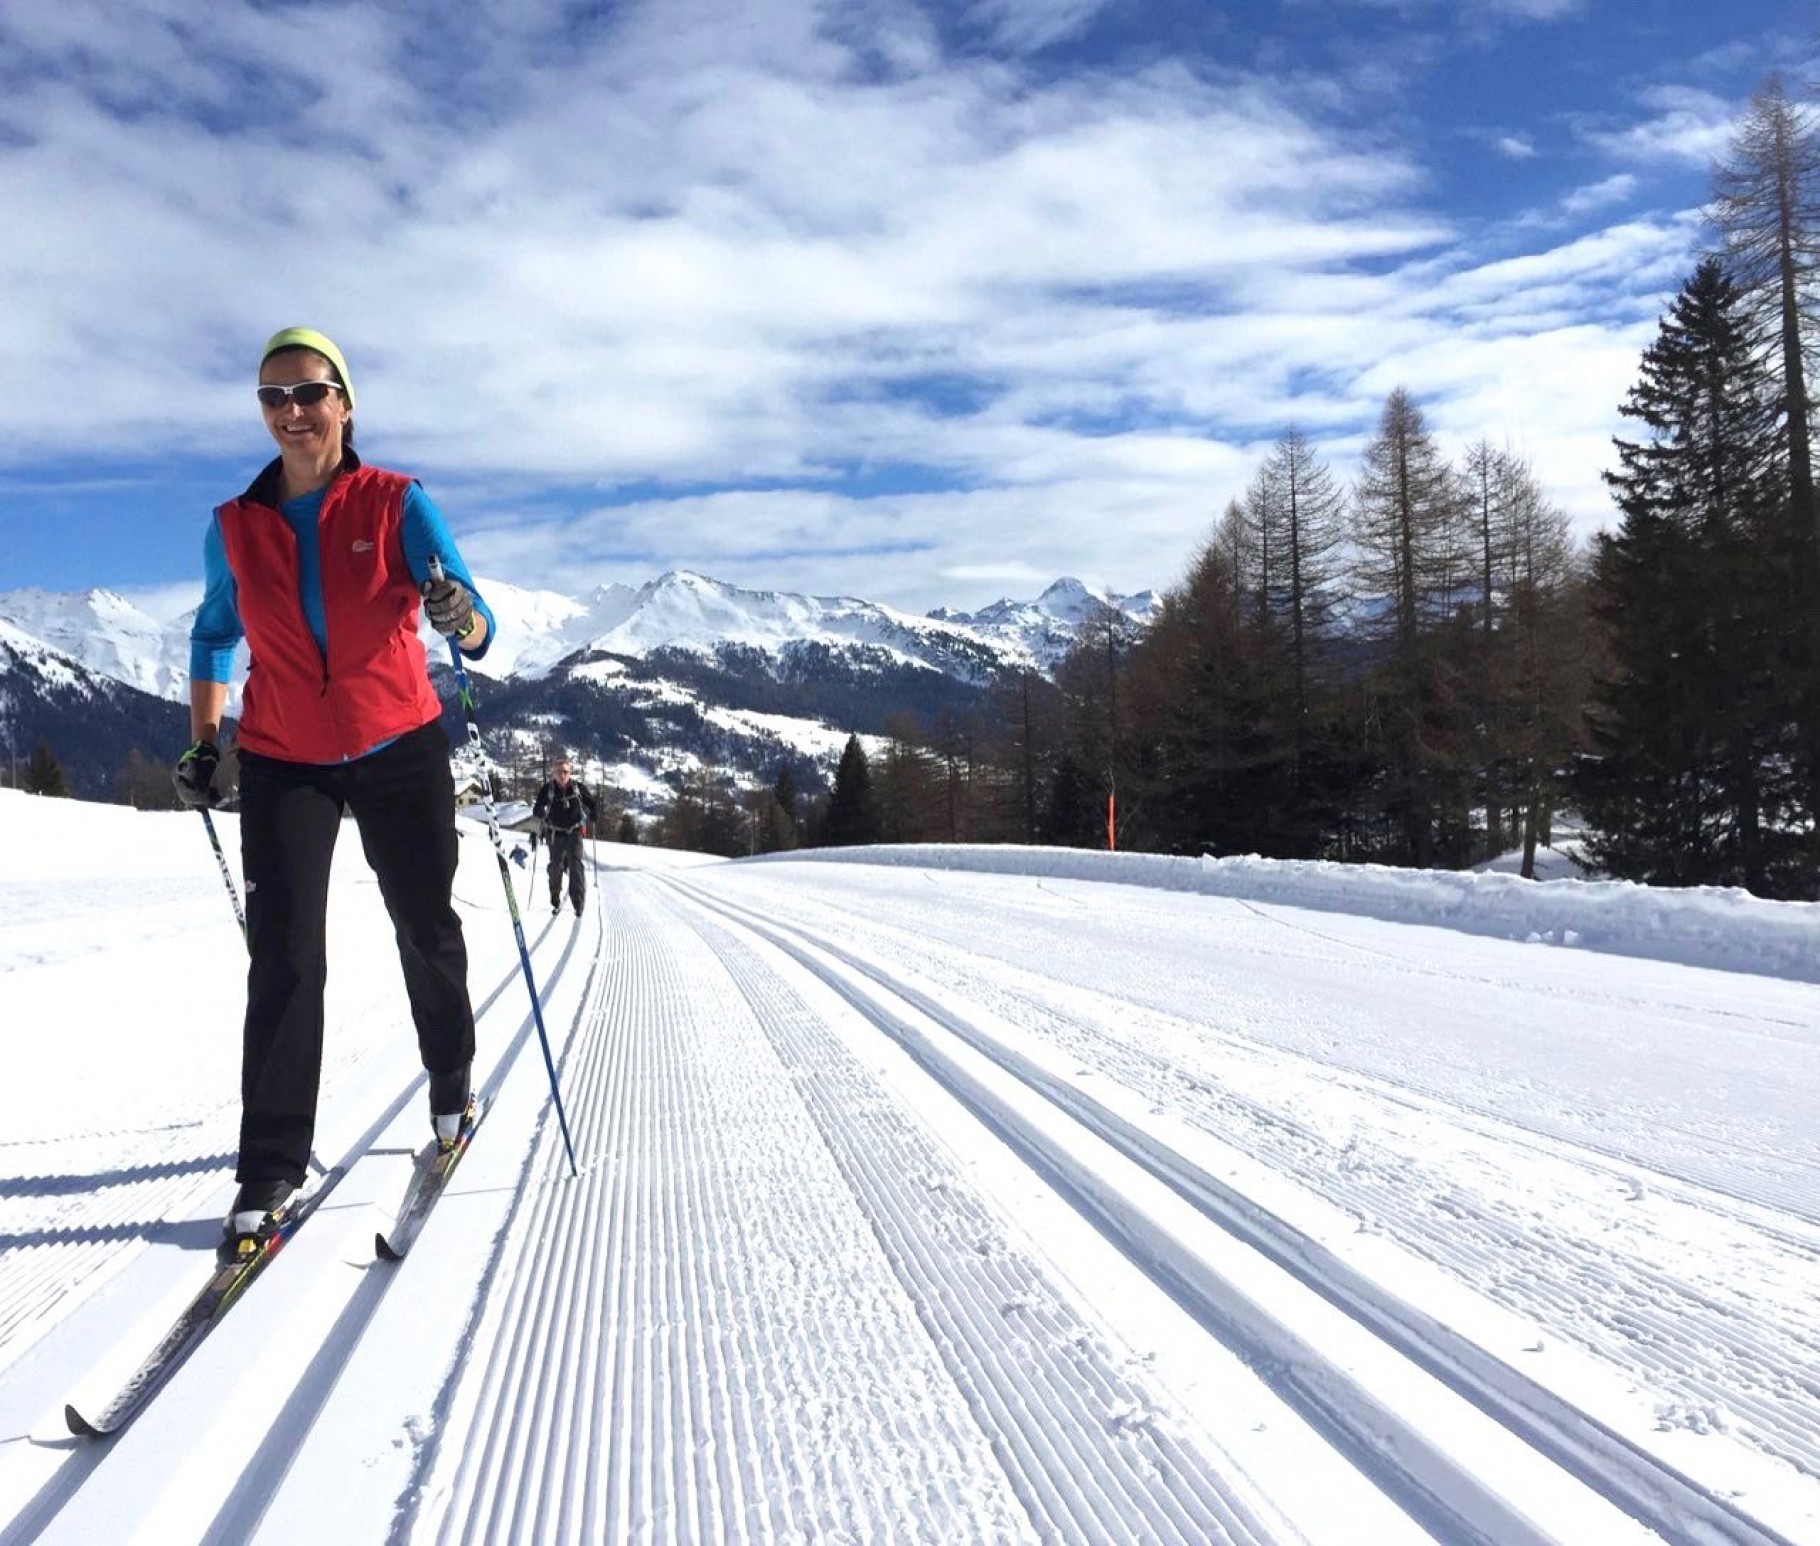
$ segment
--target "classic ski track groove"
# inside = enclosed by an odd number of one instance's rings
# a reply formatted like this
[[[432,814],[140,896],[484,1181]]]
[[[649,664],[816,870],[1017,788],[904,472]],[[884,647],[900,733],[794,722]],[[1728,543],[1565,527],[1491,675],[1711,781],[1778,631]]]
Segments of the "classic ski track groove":
[[[816,961],[822,954],[926,1016],[1171,1186],[1218,1225],[1285,1267],[1371,1331],[1528,1443],[1670,1541],[1792,1543],[1600,1423],[1334,1259],[1323,1247],[1171,1153],[1159,1164],[1161,1146],[1121,1130],[1124,1122],[1076,1087],[1062,1088],[982,1032],[908,983],[799,923],[781,923],[672,875],[664,882],[717,915],[735,921],[788,952],[840,991],[839,975]],[[887,1035],[904,1040],[886,1019],[873,1015]],[[945,1083],[944,1072],[920,1058]],[[868,1008],[848,995],[863,1014]]]
[[[589,1151],[580,1182],[562,1186],[547,1142],[543,1175],[528,1180],[488,1308],[491,1353],[453,1406],[440,1452],[451,1459],[425,1524],[445,1543],[514,1539],[1118,1539],[1136,1518],[1154,1521],[1155,1540],[1193,1546],[1267,1541],[1202,1456],[1153,1423],[1120,1424],[1144,1396],[1016,1253],[979,1249],[996,1228],[952,1172],[933,1196],[902,1197],[902,1174],[953,1167],[905,1118],[751,946],[659,888],[640,884],[615,891],[609,942],[615,987],[573,1045],[564,1073]],[[1018,1360],[1004,1357],[1008,1305],[1037,1305]],[[676,1004],[674,1015],[641,1025],[621,1005]]]
[[[1104,1460],[1104,1430],[1150,1408],[1147,1392],[1085,1340],[1094,1336],[1068,1309],[1060,1288],[1045,1281],[1042,1266],[1002,1237],[1002,1225],[968,1190],[930,1138],[889,1101],[836,1036],[788,999],[790,990],[748,941],[710,923],[704,929],[809,1101],[819,1127],[951,1372],[982,1423],[1016,1459],[1006,1469],[1031,1515],[1069,1538],[1114,1539],[1139,1508],[1156,1520],[1158,1542],[1257,1542],[1272,1539],[1210,1469],[1207,1458],[1161,1423],[1134,1420],[1113,1455],[1138,1462],[1136,1470]],[[1070,1417],[1044,1453],[1042,1427],[1028,1432],[1034,1384],[1051,1412]],[[1015,1358],[1004,1356],[1007,1319],[1024,1329]],[[1091,1496],[1080,1483],[1098,1471]],[[916,1191],[906,1190],[905,1177],[919,1178]]]
[[[17,1353],[32,1346],[31,1327],[62,1309],[64,1299],[87,1300],[130,1267],[134,1253],[121,1245],[167,1237],[181,1226],[164,1222],[193,1216],[211,1194],[228,1195],[239,1123],[237,1105],[220,1107],[204,1121],[185,1126],[181,1148],[173,1154],[171,1131],[163,1128],[55,1141],[57,1148],[76,1154],[100,1137],[126,1138],[126,1161],[116,1173],[120,1182],[93,1192],[77,1214],[62,1216],[55,1225],[20,1232],[45,1236],[41,1242],[0,1253],[0,1302],[11,1309],[0,1322],[0,1373]],[[6,1235],[4,1222],[10,1212],[28,1213],[35,1182],[54,1188],[55,1176],[19,1176],[0,1195],[0,1239]],[[329,1097],[339,1079],[359,1076],[359,1050],[326,1046],[322,1088]],[[344,1013],[371,1014],[372,997],[344,1000]],[[475,1010],[482,1014],[501,993],[496,986]],[[138,1180],[139,1169],[155,1173]]]
[[[290,1457],[303,1443],[339,1373],[354,1358],[377,1305],[396,1280],[397,1266],[376,1263],[372,1269],[335,1290],[343,1301],[327,1335],[298,1349],[297,1387],[271,1417],[271,1425],[259,1443],[258,1454],[272,1456],[276,1466],[262,1486],[245,1476],[231,1489],[206,1537],[212,1543],[251,1539],[271,1497],[269,1482],[288,1466]],[[58,1513],[91,1489],[106,1492],[109,1453],[124,1436],[71,1440],[80,1447],[26,1504],[3,1537],[8,1542],[58,1538]],[[405,1110],[423,1079],[420,1073],[392,1098],[385,1110],[351,1141],[338,1165],[310,1177],[309,1188],[321,1203],[371,1151],[390,1124]],[[524,1053],[533,1032],[529,1013],[502,1050],[484,1089],[492,1091]],[[294,1242],[279,1253],[247,1291],[254,1296],[266,1292],[262,1281],[299,1268],[298,1247]],[[502,996],[523,983],[514,962],[475,1006],[477,1019],[485,1016]],[[570,966],[573,940],[538,979],[547,993]],[[217,1348],[228,1349],[244,1324],[236,1311],[208,1338]],[[131,1426],[159,1421],[157,1395]],[[82,1410],[84,1417],[98,1416],[109,1395],[91,1395],[96,1411]],[[188,1298],[173,1287],[170,1298],[173,1315]],[[187,1366],[172,1373],[171,1382],[186,1380]],[[335,1061],[358,1062],[356,1057],[346,1056]],[[136,1351],[150,1353],[149,1343]]]
[[[1477,1199],[1436,1189],[1408,1162],[1379,1163],[1333,1145],[1280,1108],[1265,1105],[1144,1045],[1178,1022],[1165,1011],[1125,1009],[1125,1020],[1089,1021],[1032,978],[1007,996],[1004,967],[990,978],[970,970],[963,951],[928,961],[956,996],[991,1000],[993,1011],[1186,1123],[1243,1150],[1552,1336],[1585,1349],[1672,1399],[1659,1407],[1661,1425],[1697,1427],[1719,1412],[1748,1446],[1810,1474],[1820,1474],[1820,1428],[1812,1418],[1820,1390],[1809,1371],[1820,1367],[1820,1297],[1791,1295],[1774,1345],[1750,1332],[1752,1284],[1721,1281],[1705,1291],[1632,1255],[1616,1262],[1593,1238],[1573,1239],[1554,1227],[1540,1207],[1488,1193]],[[1321,1064],[1322,1073],[1355,1082],[1378,1098],[1443,1116],[1454,1125],[1620,1183],[1630,1183],[1640,1169],[1601,1151]],[[1785,1249],[1790,1282],[1820,1279],[1820,1231],[1752,1201],[1681,1178],[1650,1175],[1650,1190],[1773,1238]],[[915,937],[872,920],[848,919],[842,936],[851,941],[872,934],[897,957]],[[1256,1047],[1242,1038],[1221,1037],[1222,1055],[1256,1056]],[[1431,1197],[1428,1210],[1410,1206],[1412,1192]],[[1303,1053],[1272,1052],[1273,1057],[1304,1059]],[[1789,1358],[1790,1343],[1808,1356]]]

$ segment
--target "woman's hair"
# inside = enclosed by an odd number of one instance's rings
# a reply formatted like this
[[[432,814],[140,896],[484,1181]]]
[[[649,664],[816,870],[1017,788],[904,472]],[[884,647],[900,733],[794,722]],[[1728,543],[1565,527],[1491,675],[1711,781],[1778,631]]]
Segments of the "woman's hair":
[[[345,397],[347,387],[340,371],[334,361],[316,349],[304,344],[287,344],[274,349],[263,358],[267,360],[285,354],[296,352],[310,352],[329,365],[332,377],[342,389]],[[343,428],[343,449],[352,449],[354,445],[354,421],[351,413]]]

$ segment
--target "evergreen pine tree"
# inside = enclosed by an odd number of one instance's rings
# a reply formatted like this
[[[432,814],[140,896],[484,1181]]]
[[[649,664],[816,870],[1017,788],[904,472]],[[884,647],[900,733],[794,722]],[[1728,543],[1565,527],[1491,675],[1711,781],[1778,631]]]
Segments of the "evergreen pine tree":
[[[1601,535],[1595,562],[1594,610],[1604,630],[1611,666],[1595,681],[1588,723],[1593,753],[1575,772],[1576,798],[1591,827],[1588,854],[1615,876],[1663,884],[1736,884],[1773,896],[1812,888],[1812,812],[1804,809],[1794,758],[1797,687],[1785,669],[1787,638],[1801,588],[1790,572],[1793,543],[1775,421],[1775,392],[1752,345],[1739,293],[1717,258],[1702,262],[1666,314],[1621,411],[1651,432],[1643,441],[1615,440],[1620,466],[1606,476],[1624,516],[1618,533]]]
[[[799,821],[796,782],[790,765],[785,762],[779,764],[772,792],[779,809],[794,829]]]
[[[829,846],[855,846],[878,842],[879,818],[872,790],[868,758],[856,735],[849,735],[839,763],[829,801],[826,822],[826,841]]]
[[[23,779],[23,788],[27,793],[55,797],[67,797],[68,793],[62,771],[47,742],[41,738],[35,746]]]

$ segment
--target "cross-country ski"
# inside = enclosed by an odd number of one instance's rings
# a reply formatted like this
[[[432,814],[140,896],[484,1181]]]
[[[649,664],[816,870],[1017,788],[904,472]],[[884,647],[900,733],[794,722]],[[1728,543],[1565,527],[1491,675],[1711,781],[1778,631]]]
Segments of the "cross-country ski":
[[[477,1097],[469,1100],[455,1137],[446,1141],[431,1138],[414,1161],[411,1183],[392,1228],[375,1234],[375,1253],[386,1261],[402,1261],[422,1228],[436,1202],[442,1197],[450,1180],[465,1154],[483,1115],[484,1107]]]

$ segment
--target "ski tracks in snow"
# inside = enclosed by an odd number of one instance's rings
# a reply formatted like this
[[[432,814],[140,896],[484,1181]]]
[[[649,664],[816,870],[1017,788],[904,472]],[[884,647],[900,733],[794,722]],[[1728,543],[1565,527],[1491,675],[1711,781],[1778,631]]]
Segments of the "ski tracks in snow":
[[[1337,1257],[1317,1240],[1214,1178],[1210,1169],[1151,1136],[1159,1110],[1141,1101],[1107,1104],[1083,1090],[1077,1073],[1022,1051],[1015,1027],[932,998],[892,966],[855,955],[824,935],[774,922],[693,885],[694,901],[742,924],[809,967],[903,1045],[1052,1179],[1221,1338],[1244,1350],[1253,1365],[1276,1370],[1272,1381],[1420,1519],[1448,1539],[1556,1539],[1548,1519],[1569,1520],[1587,1506],[1565,1483],[1569,1477],[1615,1507],[1604,1540],[1640,1526],[1646,1539],[1764,1542],[1788,1539],[1688,1477],[1661,1454],[1638,1445]],[[1369,1335],[1371,1347],[1328,1327],[1309,1337],[1320,1316],[1273,1314],[1286,1292],[1224,1249],[1237,1240]],[[1055,1131],[1057,1113],[1158,1181],[1200,1216],[1181,1231],[1167,1217],[1168,1197],[1156,1204],[1077,1134]],[[1225,1240],[1192,1239],[1196,1222],[1211,1225]],[[1469,1434],[1478,1419],[1491,1419],[1497,1435]],[[1374,1367],[1379,1377],[1358,1382],[1353,1373]],[[1033,1113],[1025,1094],[1034,1094],[1047,1109]],[[1582,1518],[1570,1527],[1580,1539],[1588,1525]],[[1422,1388],[1431,1378],[1446,1395]]]
[[[1744,1367],[1760,1401],[1743,1413],[1781,1460],[1811,1464],[1798,1372],[1773,1370],[1737,1305],[1715,1286],[1705,1300],[1671,1270],[1624,1277],[1589,1244],[1556,1236],[1544,1218],[1486,1206],[1494,1184],[1406,1205],[1422,1176],[1370,1143],[1338,1154],[1284,1091],[1251,1094],[1146,1047],[1182,1031],[1131,1005],[1104,1023],[1033,976],[952,953],[931,961],[884,925],[787,922],[755,911],[711,876],[597,875],[605,929],[577,926],[550,976],[564,997],[561,1074],[582,1168],[570,1179],[523,1024],[500,1055],[512,1087],[410,1260],[352,1273],[346,1240],[372,1238],[365,1191],[353,1185],[343,1226],[314,1222],[118,1450],[76,1448],[1,1536],[51,1540],[83,1521],[188,1521],[209,1540],[294,1539],[298,1530],[394,1542],[591,1541],[1152,1542],[1194,1546],[1336,1540],[1757,1546],[1790,1540],[1601,1417],[1570,1388],[1530,1377],[1520,1349],[1449,1319],[1447,1291],[1500,1289],[1511,1323],[1603,1327],[1636,1347],[1631,1365],[1687,1398],[1662,1424],[1698,1428],[1708,1396]],[[1449,1115],[1488,1147],[1520,1141],[1560,1167],[1550,1184],[1612,1187],[1614,1208],[1648,1205],[1607,1158]],[[388,1392],[367,1433],[347,1416],[397,1377],[403,1319],[422,1320],[424,1403]],[[1372,1227],[1355,1253],[1295,1209],[1286,1187]],[[1369,1270],[1377,1226],[1435,1277]],[[428,1311],[450,1266],[466,1300]],[[200,1184],[177,1168],[134,1179],[168,1189]],[[41,1305],[44,1290],[15,1282],[0,1304]],[[496,1231],[475,1238],[460,1227],[463,1207]],[[323,1497],[328,1477],[343,1477],[354,1502]],[[1387,1109],[1412,1096],[1359,1085]],[[1811,1242],[1791,1225],[1791,1270]],[[370,1130],[349,1154],[383,1156]]]
[[[1204,1457],[1143,1417],[1149,1398],[1026,1255],[1002,1247],[1003,1226],[970,1197],[949,1161],[751,950],[712,922],[679,927],[680,908],[651,887],[627,884],[613,894],[612,985],[564,1070],[584,1130],[605,1135],[578,1185],[527,1187],[476,1342],[491,1349],[483,1373],[457,1388],[419,1516],[401,1534],[453,1543],[499,1540],[1145,1540],[1194,1546],[1276,1540],[1247,1486],[1226,1486]]]

